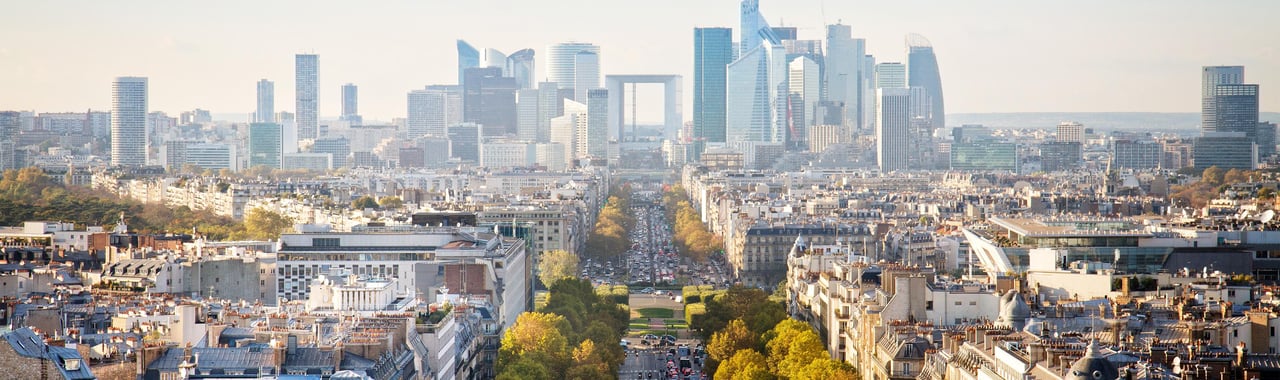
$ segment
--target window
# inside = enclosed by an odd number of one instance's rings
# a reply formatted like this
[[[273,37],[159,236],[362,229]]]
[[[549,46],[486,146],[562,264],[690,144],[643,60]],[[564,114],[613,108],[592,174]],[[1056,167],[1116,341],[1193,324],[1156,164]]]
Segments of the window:
[[[955,305],[958,306],[962,305],[962,302],[960,301],[955,301]]]
[[[317,247],[340,247],[340,238],[312,238],[312,246]]]
[[[970,301],[969,304],[971,306],[976,306],[976,301]]]

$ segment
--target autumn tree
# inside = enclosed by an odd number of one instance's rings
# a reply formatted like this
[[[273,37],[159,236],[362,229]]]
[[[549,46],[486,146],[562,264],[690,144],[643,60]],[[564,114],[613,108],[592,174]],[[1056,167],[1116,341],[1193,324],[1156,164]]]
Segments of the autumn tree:
[[[379,206],[384,209],[398,209],[403,207],[404,203],[402,199],[396,196],[387,196],[382,198],[378,202]]]
[[[365,195],[352,201],[351,205],[352,209],[358,210],[371,209],[377,209],[379,206],[377,201],[373,197]]]
[[[714,333],[707,345],[707,352],[711,360],[708,361],[708,367],[713,373],[719,362],[725,361],[732,357],[735,353],[744,350],[750,350],[756,348],[758,334],[751,331],[742,319],[733,319],[721,330]]]
[[[857,371],[847,363],[824,357],[813,361],[806,365],[791,378],[793,380],[858,380]]]
[[[515,324],[510,327],[502,338],[499,351],[498,366],[499,372],[505,372],[505,365],[513,364],[522,359],[527,358],[543,365],[553,374],[564,373],[568,366],[569,362],[568,340],[564,334],[568,327],[563,317],[554,314],[537,312],[526,312],[519,315]]]
[[[830,358],[820,338],[808,324],[792,319],[788,319],[781,322],[772,330],[763,336],[766,340],[765,346],[768,355],[766,359],[772,372],[783,378],[791,378],[800,374],[805,366],[816,360]]]
[[[1203,181],[1213,186],[1219,185],[1223,183],[1225,179],[1225,171],[1217,166],[1212,166],[1205,169],[1202,174],[1202,181]]]
[[[575,379],[590,380],[606,378],[610,376],[609,366],[604,361],[600,351],[591,339],[585,339],[573,350],[572,355],[573,363],[568,372],[566,377],[569,379]]]
[[[755,350],[745,350],[739,351],[727,360],[720,364],[714,376],[716,379],[737,380],[771,380],[776,378],[769,372],[765,357]]]
[[[497,380],[552,380],[557,379],[543,363],[540,363],[529,357],[523,357],[514,361],[514,362],[499,369],[499,373],[496,377]]]
[[[254,240],[273,240],[278,239],[281,233],[291,228],[293,224],[292,220],[278,213],[260,208],[253,208],[245,213],[244,222],[246,238]]]
[[[574,278],[577,270],[579,261],[578,257],[564,250],[551,250],[541,254],[538,265],[539,278],[546,287],[550,287],[560,280],[567,278]]]

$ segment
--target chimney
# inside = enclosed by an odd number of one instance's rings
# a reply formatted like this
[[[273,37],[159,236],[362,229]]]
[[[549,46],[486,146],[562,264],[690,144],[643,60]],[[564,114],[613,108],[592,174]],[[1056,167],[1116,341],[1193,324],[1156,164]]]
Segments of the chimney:
[[[1236,351],[1236,359],[1235,366],[1239,367],[1243,367],[1245,363],[1244,362],[1247,352],[1247,347],[1246,343],[1242,341],[1238,343]]]
[[[272,349],[273,355],[273,361],[276,368],[276,373],[279,373],[285,361],[286,354],[284,344],[278,340],[273,339],[270,344]]]

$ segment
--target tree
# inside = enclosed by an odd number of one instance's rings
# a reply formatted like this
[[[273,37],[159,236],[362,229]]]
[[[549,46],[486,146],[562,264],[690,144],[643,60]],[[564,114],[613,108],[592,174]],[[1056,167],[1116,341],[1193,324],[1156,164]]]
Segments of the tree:
[[[278,239],[281,233],[287,229],[291,228],[293,224],[292,220],[278,213],[260,208],[254,208],[245,213],[244,222],[246,238],[254,240],[273,240]]]
[[[790,379],[800,373],[805,366],[816,360],[829,357],[821,340],[809,325],[794,319],[787,319],[777,324],[777,326],[764,336],[766,342],[765,346],[768,355],[766,359],[770,368],[779,376]]]
[[[564,250],[553,250],[542,253],[538,264],[539,278],[545,286],[550,287],[560,280],[566,278],[574,278],[578,265],[578,257]]]
[[[829,358],[823,358],[814,361],[806,365],[791,378],[793,380],[854,380],[858,379],[857,373],[855,369],[845,362],[833,360]]]
[[[356,210],[373,209],[377,209],[379,206],[376,200],[372,197],[367,195],[356,199],[352,203],[352,208]]]
[[[609,373],[609,367],[604,361],[601,353],[596,344],[590,339],[585,339],[572,351],[573,365],[570,367],[567,378],[572,379],[581,379],[588,380],[607,378]]]
[[[734,319],[729,322],[725,328],[714,333],[711,339],[707,345],[707,352],[711,358],[719,361],[723,361],[727,360],[737,352],[743,350],[752,349],[756,347],[758,334],[751,332],[742,319]]]
[[[1234,168],[1227,171],[1223,176],[1223,184],[1232,184],[1246,182],[1250,180],[1249,176],[1249,172]]]
[[[496,379],[501,380],[551,380],[555,378],[546,366],[527,357],[523,357],[508,365],[502,368]]]
[[[399,197],[395,196],[386,196],[379,200],[379,205],[384,209],[398,209],[403,207],[404,202]]]
[[[768,370],[765,358],[758,352],[754,350],[743,350],[736,353],[726,361],[720,364],[714,376],[716,379],[737,380],[770,380],[775,378]]]
[[[529,358],[543,364],[553,373],[562,373],[567,367],[569,357],[568,348],[568,341],[564,334],[567,324],[563,317],[554,314],[537,312],[526,312],[519,315],[515,324],[507,330],[501,341],[499,352],[498,365],[499,372],[504,372],[506,364],[511,364],[521,359]]]
[[[1216,166],[1211,166],[1203,171],[1202,176],[1202,180],[1214,186],[1222,184],[1224,180],[1225,172],[1224,170]]]

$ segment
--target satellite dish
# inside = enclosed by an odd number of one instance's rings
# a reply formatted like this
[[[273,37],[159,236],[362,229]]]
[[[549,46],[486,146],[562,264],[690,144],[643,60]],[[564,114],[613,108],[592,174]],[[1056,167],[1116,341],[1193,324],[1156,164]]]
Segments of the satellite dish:
[[[1262,213],[1258,216],[1258,221],[1264,224],[1268,223],[1273,220],[1276,214],[1274,210],[1267,210]]]

